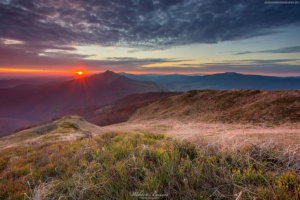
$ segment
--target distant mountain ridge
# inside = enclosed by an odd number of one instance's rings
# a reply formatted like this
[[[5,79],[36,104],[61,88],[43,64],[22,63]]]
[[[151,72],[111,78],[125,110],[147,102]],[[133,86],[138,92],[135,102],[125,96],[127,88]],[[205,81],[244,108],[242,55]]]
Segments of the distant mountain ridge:
[[[177,74],[165,75],[158,75],[154,76],[146,75],[125,74],[123,75],[133,79],[142,80],[150,80],[167,88],[171,91],[181,91],[186,92],[191,90],[214,89],[228,90],[229,89],[264,89],[268,90],[289,89],[300,89],[300,81],[299,77],[281,77],[269,76],[253,75],[249,75],[241,74],[233,72],[227,72],[218,74],[199,76],[190,76]]]

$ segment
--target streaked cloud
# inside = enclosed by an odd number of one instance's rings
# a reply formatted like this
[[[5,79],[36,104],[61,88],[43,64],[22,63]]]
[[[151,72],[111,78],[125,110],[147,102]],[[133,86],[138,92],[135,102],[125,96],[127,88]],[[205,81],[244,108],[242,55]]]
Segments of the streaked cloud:
[[[287,47],[270,50],[258,51],[243,51],[233,54],[234,55],[242,55],[246,54],[261,53],[300,53],[300,46],[293,46],[291,47]]]

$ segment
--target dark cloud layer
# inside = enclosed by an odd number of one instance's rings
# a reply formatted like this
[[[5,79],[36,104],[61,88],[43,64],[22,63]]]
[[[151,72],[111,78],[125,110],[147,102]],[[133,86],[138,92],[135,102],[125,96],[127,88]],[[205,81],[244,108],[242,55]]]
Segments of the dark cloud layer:
[[[95,44],[104,46],[113,45],[132,47],[141,50],[163,49],[183,45],[199,43],[214,43],[235,40],[274,33],[276,28],[294,24],[299,24],[300,20],[299,6],[295,5],[271,4],[265,4],[263,0],[144,0],[48,0],[0,0],[0,38],[19,40],[24,42],[45,43],[54,45],[61,44],[68,45],[72,44],[81,45]]]
[[[276,49],[271,50],[259,51],[244,51],[233,54],[234,55],[242,55],[246,54],[259,53],[300,53],[300,46],[293,46],[291,47],[287,47]]]

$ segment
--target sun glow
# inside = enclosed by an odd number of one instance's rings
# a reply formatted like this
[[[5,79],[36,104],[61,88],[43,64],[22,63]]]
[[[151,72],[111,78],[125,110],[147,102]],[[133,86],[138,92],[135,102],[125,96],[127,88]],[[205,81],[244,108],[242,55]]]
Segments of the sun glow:
[[[78,71],[77,73],[78,75],[82,75],[84,73],[82,71]]]

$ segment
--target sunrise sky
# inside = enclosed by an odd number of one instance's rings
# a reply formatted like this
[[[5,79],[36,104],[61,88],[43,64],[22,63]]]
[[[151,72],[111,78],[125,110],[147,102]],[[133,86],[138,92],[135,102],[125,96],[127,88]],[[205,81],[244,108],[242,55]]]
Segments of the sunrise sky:
[[[283,76],[300,76],[300,5],[298,1],[292,1],[288,4],[259,0],[112,0],[4,0],[0,0],[0,75],[4,76],[23,75],[43,75],[47,74],[64,75],[82,71],[86,74],[111,70],[116,72],[139,73],[203,73],[208,74],[226,72]]]

